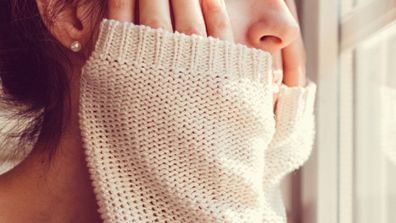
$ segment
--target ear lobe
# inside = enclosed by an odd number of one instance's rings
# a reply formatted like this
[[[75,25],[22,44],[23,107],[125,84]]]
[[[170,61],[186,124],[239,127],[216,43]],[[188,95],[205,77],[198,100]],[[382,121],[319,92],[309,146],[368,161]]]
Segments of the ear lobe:
[[[71,45],[74,41],[79,41],[83,47],[87,43],[89,38],[89,34],[93,31],[92,19],[90,19],[88,15],[89,9],[90,4],[80,4],[76,5],[65,3],[61,0],[36,0],[40,13],[48,29],[51,33],[64,47],[69,49]],[[52,17],[51,21],[47,20]],[[57,14],[54,15],[53,11]]]

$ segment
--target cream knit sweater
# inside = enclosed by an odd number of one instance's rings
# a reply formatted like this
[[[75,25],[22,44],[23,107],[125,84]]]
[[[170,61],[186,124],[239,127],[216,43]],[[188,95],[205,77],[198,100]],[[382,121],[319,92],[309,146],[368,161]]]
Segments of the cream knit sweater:
[[[275,114],[273,108],[273,92],[270,53],[209,37],[190,36],[106,19],[101,23],[98,41],[95,49],[84,68],[81,80],[80,121],[87,161],[99,207],[99,211],[105,223],[137,222],[200,223],[220,222],[247,223],[269,222],[274,223],[286,223],[283,205],[281,201],[278,185],[283,176],[302,165],[309,157],[315,133],[313,109],[316,90],[316,86],[310,79],[307,87],[292,87],[282,86]]]

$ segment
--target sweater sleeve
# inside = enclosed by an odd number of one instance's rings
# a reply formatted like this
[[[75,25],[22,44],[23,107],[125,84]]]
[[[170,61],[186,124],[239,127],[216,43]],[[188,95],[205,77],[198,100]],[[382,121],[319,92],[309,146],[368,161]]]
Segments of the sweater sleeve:
[[[308,79],[306,87],[289,87],[283,84],[281,85],[279,95],[278,101],[275,108],[275,112],[276,128],[275,133],[266,151],[265,158],[265,173],[264,182],[270,185],[276,184],[288,173],[298,168],[309,158],[313,145],[315,134],[315,117],[313,113],[317,86],[312,80]]]
[[[99,211],[105,223],[146,222],[190,222],[201,223],[218,222],[247,223],[270,222],[276,223],[285,221],[273,221],[269,213],[271,208],[262,189],[265,151],[275,131],[272,83],[271,56],[268,52],[208,37],[190,36],[112,20],[103,20],[96,47],[83,69],[80,84],[80,126],[88,168],[91,175],[93,187],[100,207]]]

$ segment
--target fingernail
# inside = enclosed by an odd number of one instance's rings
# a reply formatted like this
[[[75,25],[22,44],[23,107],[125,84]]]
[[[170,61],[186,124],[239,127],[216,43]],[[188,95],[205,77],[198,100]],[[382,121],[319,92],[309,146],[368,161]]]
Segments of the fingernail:
[[[273,86],[273,93],[279,93],[280,91],[280,86],[276,84],[274,85]]]
[[[273,70],[273,82],[277,84],[280,84],[282,82],[283,76],[283,70],[279,69],[275,70]]]

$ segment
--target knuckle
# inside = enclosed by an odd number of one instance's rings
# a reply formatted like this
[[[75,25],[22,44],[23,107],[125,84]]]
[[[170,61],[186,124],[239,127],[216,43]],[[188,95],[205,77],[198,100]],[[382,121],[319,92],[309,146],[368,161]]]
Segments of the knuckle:
[[[216,30],[226,30],[231,27],[230,26],[230,25],[226,18],[217,18],[219,19],[215,19],[212,23],[212,27]]]
[[[153,28],[160,28],[167,29],[171,30],[169,25],[163,20],[156,18],[142,18],[141,21],[142,24],[145,25],[149,26]]]
[[[194,34],[198,35],[202,35],[206,34],[204,32],[204,28],[199,28],[203,26],[201,26],[193,24],[189,25],[188,25],[180,29],[180,32],[184,33],[188,35],[192,35]]]
[[[111,0],[109,1],[108,2],[108,7],[114,9],[124,9],[128,7],[130,3],[129,2],[128,0]]]
[[[203,7],[205,8],[207,12],[212,13],[217,13],[221,11],[222,11],[222,7],[221,5],[216,3],[217,4],[214,4],[210,2],[212,0],[209,0],[209,3],[208,0],[206,0],[205,5],[207,7]]]

